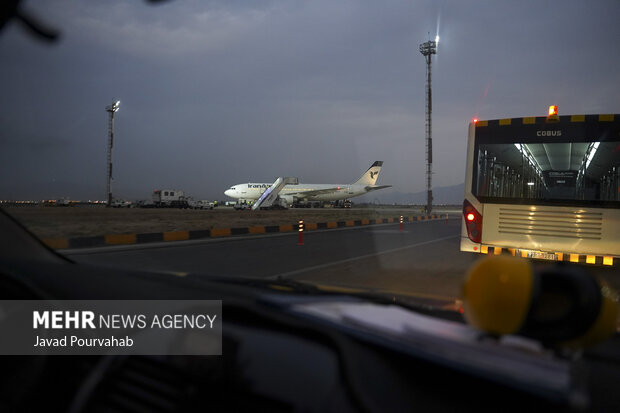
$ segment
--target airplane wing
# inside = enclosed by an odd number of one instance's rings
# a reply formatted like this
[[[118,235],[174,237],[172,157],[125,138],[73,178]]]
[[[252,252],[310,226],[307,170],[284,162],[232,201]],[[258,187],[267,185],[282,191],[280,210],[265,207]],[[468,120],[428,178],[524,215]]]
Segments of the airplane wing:
[[[327,193],[331,193],[338,190],[342,189],[342,187],[331,187],[333,188],[328,188],[317,190],[304,191],[296,192],[287,192],[286,194],[287,196],[291,195],[295,196],[299,196],[303,195],[305,197],[310,197],[319,195]]]
[[[387,188],[392,187],[392,185],[379,185],[375,186],[366,186],[365,189],[370,192],[370,191]]]
[[[311,197],[323,194],[330,193],[343,189],[343,187],[333,187],[317,190],[304,191],[296,192],[287,192],[286,194],[287,196],[291,195],[296,196]],[[391,187],[392,185],[374,185],[370,186],[366,186],[365,188],[369,193],[369,191],[381,189]]]

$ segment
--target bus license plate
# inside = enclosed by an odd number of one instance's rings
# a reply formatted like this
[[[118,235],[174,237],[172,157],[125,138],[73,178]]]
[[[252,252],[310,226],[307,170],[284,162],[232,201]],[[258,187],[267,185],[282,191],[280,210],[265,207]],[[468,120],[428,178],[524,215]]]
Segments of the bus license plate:
[[[530,258],[538,259],[551,260],[557,261],[559,257],[555,254],[550,253],[538,252],[530,251],[532,252],[528,252],[527,257]]]

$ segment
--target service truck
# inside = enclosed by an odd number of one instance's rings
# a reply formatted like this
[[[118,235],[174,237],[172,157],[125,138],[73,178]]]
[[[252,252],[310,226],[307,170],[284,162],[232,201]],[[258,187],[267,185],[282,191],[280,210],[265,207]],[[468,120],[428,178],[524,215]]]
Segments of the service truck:
[[[170,189],[166,189],[162,190],[155,190],[152,196],[152,200],[156,207],[185,208],[189,207],[187,199],[185,196],[184,191],[180,190]]]

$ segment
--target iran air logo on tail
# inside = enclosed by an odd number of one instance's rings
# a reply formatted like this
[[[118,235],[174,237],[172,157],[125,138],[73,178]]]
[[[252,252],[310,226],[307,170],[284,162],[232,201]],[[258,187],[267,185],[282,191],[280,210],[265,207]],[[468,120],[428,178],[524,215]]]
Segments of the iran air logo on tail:
[[[370,174],[371,179],[374,179],[375,177],[378,173],[378,171],[371,171]]]

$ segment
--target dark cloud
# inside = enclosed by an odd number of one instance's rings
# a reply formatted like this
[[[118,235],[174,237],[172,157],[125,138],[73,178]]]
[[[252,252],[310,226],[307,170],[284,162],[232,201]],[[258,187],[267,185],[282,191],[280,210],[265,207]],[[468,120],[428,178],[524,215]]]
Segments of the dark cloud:
[[[0,188],[0,198],[10,197],[19,188],[32,188],[19,195],[38,199],[42,188],[53,188],[61,196],[80,197],[104,196],[107,125],[105,106],[120,98],[122,104],[116,118],[116,140],[114,149],[115,193],[128,198],[147,198],[154,187],[181,187],[198,198],[221,198],[229,185],[250,180],[269,181],[280,175],[298,176],[305,182],[352,182],[374,160],[386,161],[380,182],[393,184],[398,192],[416,192],[425,188],[424,95],[425,65],[417,45],[435,34],[438,22],[441,39],[433,67],[434,115],[434,183],[439,187],[463,182],[467,124],[473,116],[492,118],[543,114],[548,104],[558,104],[562,113],[618,112],[620,103],[619,54],[618,50],[620,1],[509,2],[482,1],[406,2],[314,1],[310,2],[172,1],[153,8],[142,2],[65,2],[30,1],[28,9],[64,32],[60,43],[51,46],[35,41],[15,24],[0,34],[0,76],[3,92],[0,107],[2,158],[0,172],[8,178]]]

